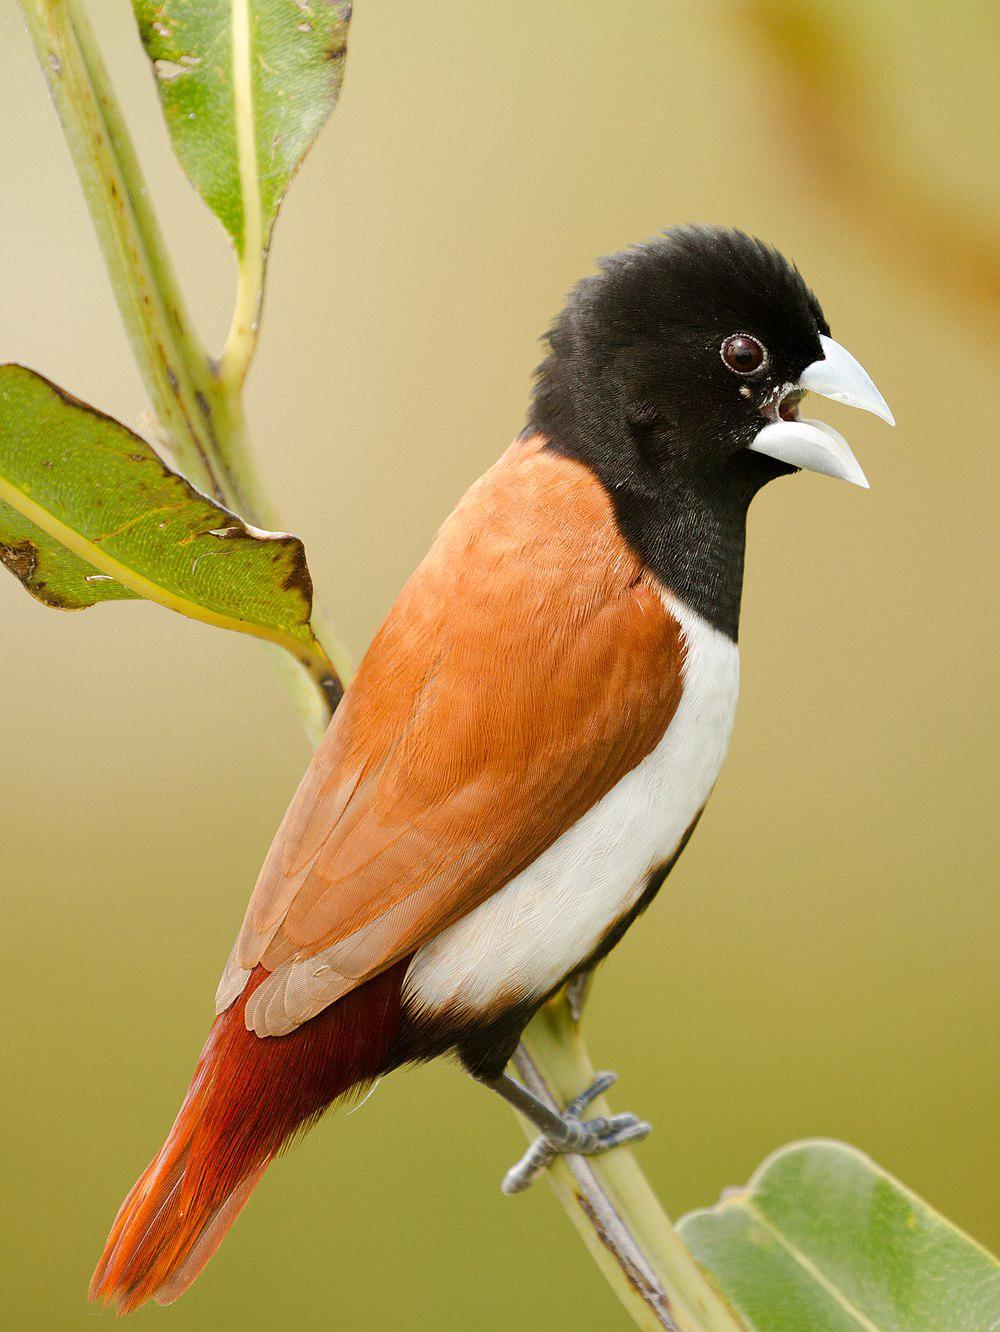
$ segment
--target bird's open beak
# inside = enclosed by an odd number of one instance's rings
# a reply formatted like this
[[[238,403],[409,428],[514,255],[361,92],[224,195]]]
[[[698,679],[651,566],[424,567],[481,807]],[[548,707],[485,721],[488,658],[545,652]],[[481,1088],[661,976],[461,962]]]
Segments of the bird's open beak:
[[[751,443],[750,448],[796,467],[840,478],[867,489],[869,484],[847,441],[834,429],[822,421],[803,419],[776,419],[762,428]],[[895,424],[891,410],[863,367],[846,349],[830,338],[820,334],[823,357],[808,366],[795,387],[802,391],[810,391],[839,402],[858,407],[871,412],[891,425]]]

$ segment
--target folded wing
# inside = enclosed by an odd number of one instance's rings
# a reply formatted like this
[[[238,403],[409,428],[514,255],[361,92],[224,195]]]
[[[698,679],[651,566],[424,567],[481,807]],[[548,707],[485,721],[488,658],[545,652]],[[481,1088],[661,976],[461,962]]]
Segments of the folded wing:
[[[282,1035],[408,954],[490,896],[528,865],[657,745],[676,708],[681,686],[680,631],[657,588],[621,539],[606,492],[587,469],[546,449],[538,438],[518,441],[461,501],[399,597],[363,662],[283,821],[263,868],[218,993],[219,1011],[234,1001],[257,963],[273,973],[250,995],[245,1022],[261,1036]]]

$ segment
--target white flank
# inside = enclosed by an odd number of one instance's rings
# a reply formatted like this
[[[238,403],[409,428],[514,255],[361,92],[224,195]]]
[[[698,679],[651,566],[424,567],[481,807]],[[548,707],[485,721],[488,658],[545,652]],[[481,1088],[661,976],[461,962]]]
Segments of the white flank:
[[[495,1002],[542,995],[591,954],[605,934],[639,899],[651,872],[670,857],[713,789],[729,743],[738,692],[739,663],[737,645],[681,603],[668,598],[668,609],[681,626],[685,647],[683,692],[675,715],[657,747],[530,866],[480,906],[422,947],[415,955],[406,976],[405,993],[409,1011],[432,1013],[456,1009],[468,1014],[490,1009]]]

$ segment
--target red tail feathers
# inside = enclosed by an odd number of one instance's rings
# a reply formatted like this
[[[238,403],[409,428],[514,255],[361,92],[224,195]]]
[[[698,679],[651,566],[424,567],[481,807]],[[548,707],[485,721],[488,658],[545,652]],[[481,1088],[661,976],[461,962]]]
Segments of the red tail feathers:
[[[216,1020],[179,1113],[163,1147],[133,1187],[120,1210],[91,1283],[90,1296],[126,1314],[151,1298],[167,1304],[184,1292],[213,1255],[273,1157],[297,1130],[308,1128],[336,1098],[381,1073],[399,1026],[400,994],[408,958],[359,988],[287,1036],[261,1039],[244,1027],[245,1001],[267,973],[257,967],[240,999]]]

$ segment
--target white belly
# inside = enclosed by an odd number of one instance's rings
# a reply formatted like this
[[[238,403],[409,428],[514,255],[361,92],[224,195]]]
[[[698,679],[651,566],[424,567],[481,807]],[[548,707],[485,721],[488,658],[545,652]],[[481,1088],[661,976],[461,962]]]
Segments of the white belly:
[[[681,626],[685,645],[684,688],[676,713],[657,747],[525,870],[477,908],[422,947],[413,958],[405,982],[407,1008],[426,1013],[457,1009],[471,1013],[546,993],[594,951],[609,928],[636,904],[652,871],[671,857],[714,786],[729,742],[738,691],[738,651],[735,643],[673,598],[667,605]]]

